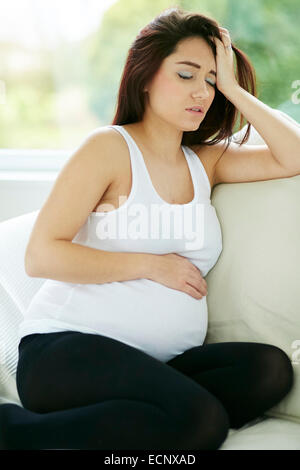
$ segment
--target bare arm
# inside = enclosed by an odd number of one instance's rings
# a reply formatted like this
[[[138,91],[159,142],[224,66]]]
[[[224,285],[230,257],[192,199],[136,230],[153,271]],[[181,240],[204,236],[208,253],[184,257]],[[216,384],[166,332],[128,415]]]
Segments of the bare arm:
[[[108,282],[132,280],[142,278],[153,280],[173,289],[180,290],[199,300],[207,294],[207,284],[200,272],[193,264],[184,257],[173,253],[162,255],[139,253],[109,252],[88,247],[62,240],[58,240],[51,245],[47,244],[46,255],[42,257],[45,263],[45,268],[39,263],[40,269],[27,274],[37,277],[59,280],[64,282],[101,284]]]
[[[56,240],[51,243],[48,243],[35,269],[33,263],[28,262],[27,274],[33,277],[39,277],[74,283],[100,283],[129,280],[148,277],[151,271],[152,259],[155,255],[140,253],[111,252],[92,248],[81,245],[64,240]]]
[[[25,257],[25,269],[28,275],[35,277],[39,277],[77,283],[100,283],[139,278],[145,274],[145,261],[150,259],[151,255],[134,253],[107,252],[71,242],[86,220],[88,216],[107,189],[115,176],[116,161],[113,156],[127,149],[124,139],[113,130],[105,128],[100,128],[87,137],[66,163],[57,178],[48,198],[39,213],[31,234],[27,247]]]
[[[228,88],[224,94],[238,109],[255,128],[266,143],[265,150],[269,151],[269,161],[272,158],[285,170],[289,172],[289,176],[295,176],[300,174],[300,128],[299,124],[287,119],[279,113],[237,85]]]
[[[239,147],[234,143],[223,153],[215,165],[215,183],[253,181],[292,177],[300,174],[300,126],[295,122],[286,118],[241,87],[237,80],[237,76],[235,72],[233,50],[231,46],[230,32],[225,28],[219,27],[221,39],[214,37],[216,48],[217,80],[216,85],[219,90],[254,127],[267,145]]]

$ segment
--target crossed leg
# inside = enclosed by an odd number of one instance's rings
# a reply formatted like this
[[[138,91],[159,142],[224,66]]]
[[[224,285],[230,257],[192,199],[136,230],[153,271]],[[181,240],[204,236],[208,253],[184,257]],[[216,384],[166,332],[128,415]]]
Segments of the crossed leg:
[[[249,342],[226,342],[222,343],[206,344],[189,349],[166,363],[189,377],[210,392],[222,403],[228,414],[230,422],[230,427],[238,429],[248,422],[258,417],[281,401],[290,390],[293,384],[293,369],[289,357],[279,348],[268,344]]]
[[[205,389],[189,378],[162,362],[139,350],[114,339],[103,336],[76,332],[62,332],[32,335],[21,346],[17,375],[17,385],[20,398],[24,408],[13,404],[0,405],[0,448],[11,449],[101,449],[109,450],[140,449],[167,449],[186,450],[217,449],[226,438],[229,428],[228,416],[221,403]]]

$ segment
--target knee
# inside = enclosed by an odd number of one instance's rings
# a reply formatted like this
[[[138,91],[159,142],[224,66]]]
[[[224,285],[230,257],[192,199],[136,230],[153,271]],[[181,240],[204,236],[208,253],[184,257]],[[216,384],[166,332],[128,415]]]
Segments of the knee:
[[[283,398],[292,388],[294,380],[294,374],[292,365],[289,357],[283,350],[275,346],[265,344],[262,351],[260,363],[260,372],[262,375],[262,381],[265,387],[268,387],[279,398]]]
[[[228,434],[230,425],[229,417],[225,409],[219,400],[209,393],[204,399],[203,394],[194,404],[185,416],[186,419],[184,429],[186,430],[180,435],[184,436],[184,448],[192,450],[217,450],[225,440]]]
[[[226,439],[229,431],[230,424],[229,417],[227,412],[221,403],[215,398],[213,402],[208,409],[208,415],[204,422],[206,436],[205,449],[210,450],[217,450]]]

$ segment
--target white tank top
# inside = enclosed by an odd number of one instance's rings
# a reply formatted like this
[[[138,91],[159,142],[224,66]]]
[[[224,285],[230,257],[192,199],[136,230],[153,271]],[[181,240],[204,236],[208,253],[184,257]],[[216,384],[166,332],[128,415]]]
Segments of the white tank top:
[[[142,278],[133,280],[109,282],[98,284],[78,284],[47,279],[32,299],[24,315],[24,319],[19,328],[19,338],[35,333],[57,332],[70,330],[107,336],[128,344],[164,362],[168,361],[188,349],[203,344],[207,330],[207,302],[205,297],[199,300],[182,291],[176,290],[149,279]],[[182,146],[192,178],[194,190],[194,199],[187,204],[169,204],[160,197],[153,185],[142,154],[131,135],[121,125],[106,126],[112,127],[122,134],[129,148],[132,174],[132,186],[129,196],[120,198],[119,207],[113,210],[91,213],[72,241],[76,243],[97,249],[115,252],[140,252],[158,254],[175,253],[184,256],[198,268],[204,278],[215,264],[222,250],[222,233],[215,209],[211,204],[210,195],[211,189],[208,177],[199,157],[187,146]]]

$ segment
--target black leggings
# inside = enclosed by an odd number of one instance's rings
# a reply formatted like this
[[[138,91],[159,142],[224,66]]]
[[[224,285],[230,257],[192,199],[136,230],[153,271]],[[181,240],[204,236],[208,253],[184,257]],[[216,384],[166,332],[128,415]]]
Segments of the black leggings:
[[[0,405],[0,421],[1,447],[9,449],[55,449],[154,450],[204,450],[218,449],[227,437],[229,428],[238,428],[259,416],[279,402],[291,389],[293,382],[293,369],[289,358],[281,349],[267,344],[244,342],[233,342],[210,344],[195,347],[165,363],[135,348],[105,336],[70,331],[57,333],[35,334],[23,338],[19,346],[19,360],[17,370],[17,388],[23,407],[13,404]]]

